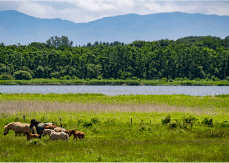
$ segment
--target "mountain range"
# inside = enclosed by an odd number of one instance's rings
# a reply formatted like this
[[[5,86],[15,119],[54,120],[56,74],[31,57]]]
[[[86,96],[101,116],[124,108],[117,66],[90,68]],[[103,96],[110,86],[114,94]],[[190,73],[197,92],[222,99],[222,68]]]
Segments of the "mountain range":
[[[153,41],[163,39],[168,39],[175,40],[179,38],[190,36],[205,36],[209,35],[224,38],[229,35],[229,16],[208,15],[200,14],[192,14],[177,12],[152,14],[148,15],[143,15],[131,14],[107,17],[86,23],[76,23],[58,18],[54,19],[43,19],[34,17],[12,10],[8,10],[6,11],[0,11],[0,43],[2,42],[6,45],[11,45],[19,43],[22,45],[27,45],[32,42],[46,42],[50,37],[55,36],[61,37],[62,35],[67,36],[69,40],[73,41],[73,45],[85,45],[89,42],[94,43],[95,41],[110,42],[117,41],[126,43],[130,43],[136,40]]]

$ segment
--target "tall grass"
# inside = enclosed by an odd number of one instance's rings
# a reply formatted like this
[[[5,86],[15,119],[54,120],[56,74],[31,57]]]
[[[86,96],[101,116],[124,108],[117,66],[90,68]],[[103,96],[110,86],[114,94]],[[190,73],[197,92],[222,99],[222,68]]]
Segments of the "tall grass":
[[[175,106],[183,107],[183,106],[187,107],[206,108],[211,108],[223,110],[228,111],[229,107],[229,95],[204,96],[200,96],[178,95],[125,95],[109,96],[101,94],[45,94],[5,94],[1,93],[0,96],[0,101],[14,101],[16,100],[31,101],[35,100],[42,101],[63,102],[93,104],[131,104],[135,105],[142,104],[151,104]]]

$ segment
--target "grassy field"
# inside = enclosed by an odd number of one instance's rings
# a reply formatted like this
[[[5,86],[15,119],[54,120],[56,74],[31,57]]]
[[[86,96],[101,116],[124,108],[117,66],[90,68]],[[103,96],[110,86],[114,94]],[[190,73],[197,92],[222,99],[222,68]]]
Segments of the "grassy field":
[[[202,162],[227,162],[229,159],[229,113],[229,95],[213,96],[206,96],[202,97],[179,95],[134,95],[108,96],[100,94],[48,94],[44,95],[36,94],[0,94],[0,114],[1,112],[0,125],[0,158],[0,162],[38,162],[82,162],[93,162],[97,161],[102,162],[114,162],[118,161],[125,162],[164,162],[168,161],[175,162],[193,162],[197,161]],[[42,139],[37,141],[36,140],[26,141],[26,137],[22,136],[15,137],[12,130],[5,137],[3,134],[4,126],[10,122],[20,121],[28,124],[33,117],[43,122],[52,122],[67,129],[76,129],[85,133],[87,137],[82,141],[74,141],[71,136],[69,142],[61,141],[50,141],[49,136],[42,137]]]

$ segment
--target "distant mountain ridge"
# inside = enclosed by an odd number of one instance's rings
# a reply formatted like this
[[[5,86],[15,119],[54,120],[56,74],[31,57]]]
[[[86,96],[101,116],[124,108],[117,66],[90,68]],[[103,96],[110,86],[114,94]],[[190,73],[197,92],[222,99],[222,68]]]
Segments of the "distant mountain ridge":
[[[126,43],[130,43],[137,40],[153,41],[163,39],[171,39],[175,40],[183,37],[192,36],[204,36],[209,35],[224,38],[229,35],[229,16],[206,15],[202,14],[190,14],[178,12],[166,13],[162,13],[147,15],[128,14],[111,17],[107,17],[86,23],[76,23],[58,18],[54,19],[45,19],[37,18],[12,10],[0,11],[0,43],[2,42],[6,45],[10,45],[19,43],[23,45],[26,45],[32,42],[45,42],[52,36],[56,36],[61,37],[62,35],[67,36],[71,41],[72,39],[74,45],[85,45],[89,42],[93,43],[96,41],[109,42],[118,41]]]

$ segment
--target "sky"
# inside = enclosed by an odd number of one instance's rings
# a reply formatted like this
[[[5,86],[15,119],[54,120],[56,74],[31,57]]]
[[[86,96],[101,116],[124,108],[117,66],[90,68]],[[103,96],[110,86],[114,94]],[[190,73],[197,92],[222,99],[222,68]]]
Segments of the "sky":
[[[0,0],[0,11],[9,10],[15,10],[22,13],[39,18],[49,18],[51,19],[56,18],[60,18],[64,20],[68,20],[77,23],[87,22],[92,21],[106,17],[129,14],[133,13],[141,15],[145,15],[157,13],[170,12],[196,13],[211,15],[213,14],[223,16],[229,16],[229,1],[208,1],[204,0],[200,1],[196,0],[191,0],[187,1],[183,0],[175,1],[169,0],[165,1],[155,0],[78,0],[74,1],[70,0],[66,1],[60,0],[50,0],[46,1],[40,0],[41,1],[28,0],[16,1]]]

